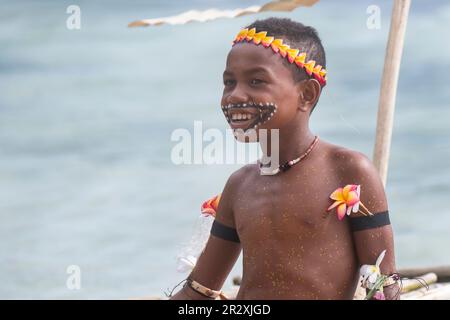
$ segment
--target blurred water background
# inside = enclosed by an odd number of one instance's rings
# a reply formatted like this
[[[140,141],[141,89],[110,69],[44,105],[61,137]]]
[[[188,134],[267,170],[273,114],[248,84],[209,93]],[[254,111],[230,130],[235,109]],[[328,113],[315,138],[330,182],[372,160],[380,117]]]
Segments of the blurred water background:
[[[172,15],[188,9],[248,7],[265,1],[205,1],[0,1],[0,298],[118,299],[151,295],[163,296],[163,292],[186,276],[176,272],[176,254],[193,233],[201,202],[222,190],[227,177],[241,165],[173,165],[170,156],[173,145],[169,135],[178,127],[192,131],[194,120],[202,120],[204,128],[228,128],[219,107],[222,88],[221,78],[231,41],[238,30],[257,18],[252,16],[185,25],[127,29],[127,23],[137,19]],[[417,0],[411,6],[399,83],[387,192],[395,235],[398,266],[406,267],[450,264],[450,210],[448,206],[450,183],[449,72],[450,46],[446,35],[450,26],[450,2]],[[391,12],[391,1],[321,1],[312,8],[300,8],[291,13],[265,13],[257,17],[285,16],[316,27],[326,48],[329,82],[312,117],[312,129],[324,139],[372,155],[379,89]],[[68,30],[66,9],[71,3],[81,7],[81,30]],[[372,31],[366,27],[367,7],[374,4],[381,8],[381,29]],[[82,272],[81,290],[67,290],[68,265],[78,265]],[[230,276],[241,274],[240,260]]]

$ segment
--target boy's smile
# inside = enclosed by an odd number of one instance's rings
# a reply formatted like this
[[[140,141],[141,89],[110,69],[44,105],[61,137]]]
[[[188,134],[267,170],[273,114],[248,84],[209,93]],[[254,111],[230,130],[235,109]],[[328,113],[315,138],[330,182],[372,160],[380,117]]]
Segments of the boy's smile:
[[[245,131],[249,129],[256,129],[271,119],[277,111],[277,106],[273,103],[265,102],[267,103],[262,103],[248,102],[250,103],[235,104],[231,104],[223,106],[222,105],[222,109],[228,122],[233,129],[241,129]]]

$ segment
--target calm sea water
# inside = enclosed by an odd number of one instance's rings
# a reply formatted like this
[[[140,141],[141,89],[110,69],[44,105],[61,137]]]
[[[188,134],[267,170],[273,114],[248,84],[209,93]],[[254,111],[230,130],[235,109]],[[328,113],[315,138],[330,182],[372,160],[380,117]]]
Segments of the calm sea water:
[[[221,75],[232,38],[241,27],[254,20],[255,16],[219,20],[206,24],[194,23],[187,26],[127,29],[127,23],[136,19],[171,15],[187,9],[225,8],[244,7],[265,1],[223,1],[0,1],[0,298],[59,298],[63,299],[124,298],[163,294],[163,290],[173,286],[185,276],[176,272],[176,254],[193,233],[201,202],[221,190],[227,178],[240,165],[175,165],[170,161],[171,133],[177,128],[193,129],[194,120],[202,120],[205,128],[227,129],[219,107],[222,86]],[[445,1],[416,1],[411,9],[399,84],[387,191],[394,229],[399,267],[450,264],[449,207],[450,175],[449,82],[450,46],[446,40],[450,22],[450,5]],[[314,7],[276,15],[289,17],[317,27],[327,51],[329,83],[312,118],[312,129],[325,140],[361,151],[370,156],[373,148],[378,96],[391,8],[388,1],[349,2],[322,1]],[[71,31],[66,28],[66,7],[75,3],[81,7],[81,30]],[[381,30],[368,30],[366,9],[371,3],[381,7]],[[75,264],[81,268],[81,290],[68,290],[66,268]],[[231,275],[240,274],[241,268],[238,262]]]

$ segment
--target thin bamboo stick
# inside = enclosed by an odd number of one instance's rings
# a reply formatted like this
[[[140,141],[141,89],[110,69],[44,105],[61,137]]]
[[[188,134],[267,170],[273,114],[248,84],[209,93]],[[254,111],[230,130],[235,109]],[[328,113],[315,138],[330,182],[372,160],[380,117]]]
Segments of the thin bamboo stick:
[[[390,31],[386,51],[380,94],[377,120],[376,139],[373,158],[373,162],[379,173],[384,185],[386,185],[393,123],[397,86],[400,66],[408,15],[410,4],[410,0],[393,0],[393,9],[391,19]]]
[[[438,278],[436,274],[432,272],[417,277],[421,279],[419,281],[415,279],[403,280],[402,283],[402,293],[404,293],[412,291],[419,289],[423,287],[425,282],[428,285],[432,284],[437,282]]]

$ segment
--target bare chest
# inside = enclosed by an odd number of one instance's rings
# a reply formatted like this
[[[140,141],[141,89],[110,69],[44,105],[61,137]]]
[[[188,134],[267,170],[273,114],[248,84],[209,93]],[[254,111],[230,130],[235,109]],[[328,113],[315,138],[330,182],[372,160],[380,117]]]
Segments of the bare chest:
[[[311,235],[310,237],[323,233],[330,227],[330,223],[334,224],[336,219],[330,219],[329,214],[325,211],[331,203],[329,196],[339,183],[338,179],[330,172],[318,167],[292,169],[285,173],[275,176],[267,176],[255,175],[244,183],[234,202],[233,208],[237,230],[243,242],[247,240],[252,242],[265,239],[289,241],[294,237]]]

